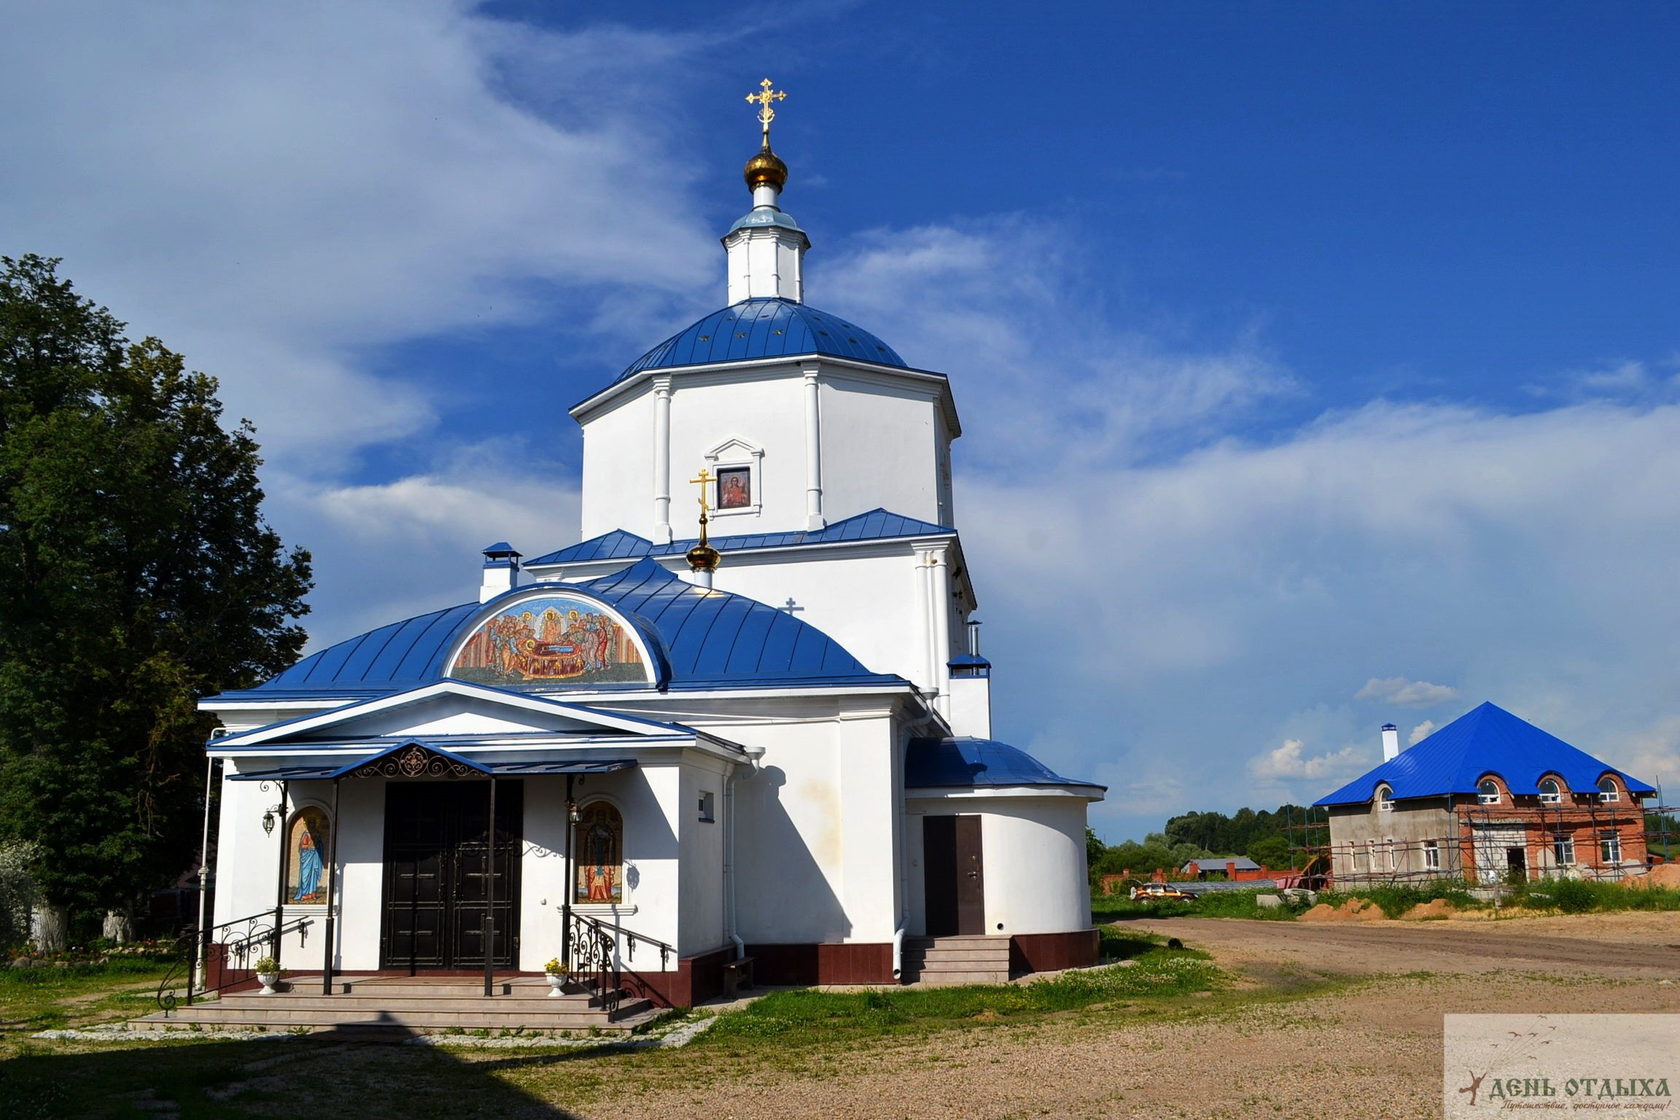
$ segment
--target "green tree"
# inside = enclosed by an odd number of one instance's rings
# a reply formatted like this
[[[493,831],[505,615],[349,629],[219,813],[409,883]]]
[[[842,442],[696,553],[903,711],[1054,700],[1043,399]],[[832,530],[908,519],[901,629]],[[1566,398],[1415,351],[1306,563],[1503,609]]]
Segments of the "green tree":
[[[311,574],[307,552],[287,549],[260,516],[259,453],[248,421],[224,430],[214,379],[191,371],[154,337],[130,344],[121,323],[56,276],[56,260],[0,257],[0,838],[31,842],[39,855],[33,879],[43,901],[78,919],[126,907],[191,865],[196,854],[204,741],[214,722],[195,708],[198,697],[251,684],[293,662],[306,636],[293,620],[304,615]]]
[[[1249,845],[1245,853],[1252,860],[1264,867],[1276,870],[1290,868],[1292,853],[1286,838],[1279,833],[1255,841]]]

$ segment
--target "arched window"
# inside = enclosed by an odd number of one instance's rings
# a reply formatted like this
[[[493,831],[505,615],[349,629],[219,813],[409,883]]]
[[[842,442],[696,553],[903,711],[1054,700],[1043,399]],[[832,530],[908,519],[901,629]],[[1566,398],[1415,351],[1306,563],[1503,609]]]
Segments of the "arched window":
[[[1499,785],[1490,777],[1481,781],[1478,786],[1478,800],[1480,804],[1489,805],[1498,803],[1500,799]]]
[[[596,801],[586,805],[580,810],[578,823],[574,827],[574,852],[575,866],[574,903],[614,904],[624,902],[623,849],[623,820],[618,810],[606,801]]]
[[[1603,802],[1619,802],[1619,789],[1614,778],[1607,775],[1598,782],[1599,800]]]
[[[315,807],[304,807],[295,812],[287,823],[286,868],[286,904],[324,904],[329,900],[330,870],[325,863],[330,841],[330,821],[325,811]]]
[[[1548,778],[1540,783],[1539,801],[1544,804],[1558,804],[1562,801],[1560,784],[1556,779]]]
[[[1376,789],[1374,799],[1379,811],[1386,812],[1393,810],[1392,789],[1386,785],[1379,785]]]

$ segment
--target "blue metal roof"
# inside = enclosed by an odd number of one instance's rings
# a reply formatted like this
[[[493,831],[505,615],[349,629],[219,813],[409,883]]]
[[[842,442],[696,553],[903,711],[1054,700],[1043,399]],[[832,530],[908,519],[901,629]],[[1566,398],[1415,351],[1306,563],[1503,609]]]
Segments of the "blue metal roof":
[[[751,549],[955,533],[954,529],[896,514],[878,508],[817,530],[710,537],[711,545],[724,553]],[[526,567],[583,561],[651,556],[683,555],[697,543],[697,537],[658,545],[638,535],[621,530],[615,530],[599,537],[560,549],[526,562]]]
[[[1499,776],[1514,795],[1538,795],[1540,779],[1551,773],[1561,777],[1571,791],[1590,792],[1607,772],[1621,776],[1631,793],[1654,793],[1655,789],[1489,702],[1483,704],[1314,804],[1324,806],[1369,802],[1378,784],[1387,783],[1396,799],[1475,793],[1478,781],[1491,774]]]
[[[740,595],[694,587],[646,557],[618,573],[583,583],[530,584],[484,604],[468,603],[384,626],[319,651],[254,689],[223,696],[273,697],[275,693],[365,694],[398,691],[442,679],[448,654],[460,638],[506,599],[539,589],[594,598],[623,614],[663,661],[656,675],[672,688],[709,688],[901,683],[897,676],[872,673],[834,640],[793,615]]]
[[[875,335],[844,320],[801,303],[779,298],[754,298],[711,313],[647,352],[615,379],[621,381],[645,370],[814,353],[908,369],[902,358]]]
[[[907,750],[904,767],[904,780],[906,788],[964,788],[1018,786],[1093,786],[1093,783],[1068,779],[1055,773],[1021,749],[999,741],[967,737],[911,740]]]

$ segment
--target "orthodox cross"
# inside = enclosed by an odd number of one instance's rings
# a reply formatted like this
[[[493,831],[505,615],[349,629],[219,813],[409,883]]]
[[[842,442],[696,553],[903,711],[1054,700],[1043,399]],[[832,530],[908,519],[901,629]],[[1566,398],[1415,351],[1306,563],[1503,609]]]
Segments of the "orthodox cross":
[[[771,102],[785,99],[787,95],[785,91],[772,91],[772,80],[766,78],[760,82],[761,92],[749,94],[744,99],[751,103],[757,103],[760,107],[757,115],[762,127],[765,147],[769,145],[769,127],[775,116],[775,112],[771,107]]]
[[[709,469],[703,468],[700,472],[698,477],[690,480],[691,484],[697,484],[700,488],[698,501],[700,506],[700,534],[699,543],[703,545],[707,544],[707,531],[709,507],[708,497],[713,479]]]
[[[796,605],[796,601],[790,596],[783,607],[777,608],[791,615],[796,612],[805,611],[803,607]]]

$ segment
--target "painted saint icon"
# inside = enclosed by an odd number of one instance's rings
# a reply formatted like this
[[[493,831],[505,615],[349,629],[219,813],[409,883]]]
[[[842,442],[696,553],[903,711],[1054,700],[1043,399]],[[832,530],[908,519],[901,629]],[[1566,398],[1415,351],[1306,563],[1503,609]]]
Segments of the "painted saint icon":
[[[750,468],[720,468],[717,473],[717,485],[718,489],[717,508],[722,509],[748,508],[752,506]]]
[[[325,903],[327,894],[327,879],[324,858],[329,826],[325,812],[314,808],[304,808],[294,815],[289,829],[288,856],[287,897],[289,902],[304,904]]]
[[[622,855],[623,833],[622,817],[615,808],[604,802],[595,802],[582,810],[575,834],[577,858],[574,903],[618,903],[623,901]]]

